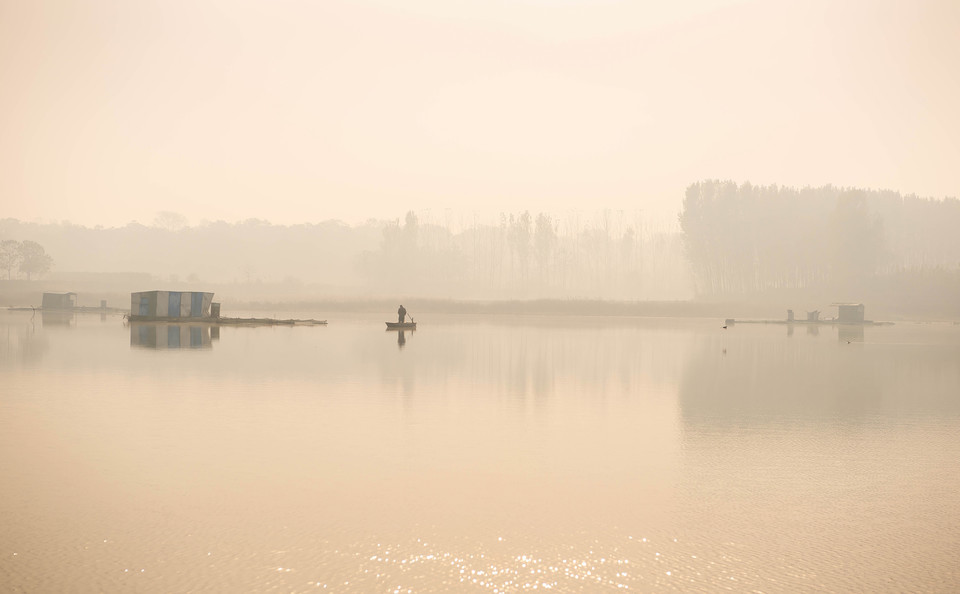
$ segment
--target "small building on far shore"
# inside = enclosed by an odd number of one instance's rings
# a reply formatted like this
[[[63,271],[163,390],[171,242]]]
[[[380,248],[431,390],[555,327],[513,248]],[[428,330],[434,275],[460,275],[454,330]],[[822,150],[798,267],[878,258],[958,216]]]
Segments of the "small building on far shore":
[[[155,290],[131,293],[131,315],[155,318],[209,318],[211,314],[211,307],[214,293],[210,292],[178,291],[166,291]]]
[[[41,308],[44,310],[73,310],[77,305],[77,293],[72,292],[62,293],[53,293],[45,292],[42,296]]]
[[[863,303],[837,303],[838,313],[837,322],[841,324],[863,324],[865,320],[865,308]]]

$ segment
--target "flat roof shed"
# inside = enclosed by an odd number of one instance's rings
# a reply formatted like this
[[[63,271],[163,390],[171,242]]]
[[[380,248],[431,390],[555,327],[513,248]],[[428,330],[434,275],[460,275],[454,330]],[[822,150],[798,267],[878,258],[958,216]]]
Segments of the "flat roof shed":
[[[72,292],[62,293],[43,292],[42,299],[41,308],[46,310],[67,309],[72,309],[76,307],[77,303],[77,293]]]
[[[860,303],[837,303],[838,311],[838,316],[837,321],[842,324],[862,324],[865,320],[864,316],[865,310],[864,304]]]

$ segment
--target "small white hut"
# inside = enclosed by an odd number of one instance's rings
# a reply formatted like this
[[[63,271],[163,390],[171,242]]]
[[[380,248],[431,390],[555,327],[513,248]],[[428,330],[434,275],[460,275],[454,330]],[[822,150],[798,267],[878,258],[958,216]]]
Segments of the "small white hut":
[[[45,292],[42,296],[41,308],[44,310],[73,310],[77,305],[77,293],[72,292],[62,293],[53,293]]]
[[[865,308],[863,303],[835,303],[838,308],[838,317],[837,321],[842,324],[863,324],[865,320]]]

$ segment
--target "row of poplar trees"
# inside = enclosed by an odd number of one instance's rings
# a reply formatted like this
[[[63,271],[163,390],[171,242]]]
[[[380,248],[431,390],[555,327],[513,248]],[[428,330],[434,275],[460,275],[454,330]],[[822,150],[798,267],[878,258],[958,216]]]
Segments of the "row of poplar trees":
[[[412,211],[403,220],[385,226],[380,250],[366,253],[361,266],[371,278],[402,293],[463,298],[580,298],[603,299],[674,299],[684,296],[686,282],[678,236],[660,233],[645,228],[639,214],[630,215],[622,212],[603,212],[584,218],[575,213],[559,217],[545,213],[502,213],[498,222],[466,224],[456,231],[447,225],[421,221]]]
[[[873,277],[927,269],[953,272],[960,269],[960,203],[954,198],[938,200],[891,192],[829,186],[794,188],[712,180],[695,183],[688,187],[679,219],[685,251],[698,295],[744,294],[774,289],[798,289],[822,286],[849,286]]]

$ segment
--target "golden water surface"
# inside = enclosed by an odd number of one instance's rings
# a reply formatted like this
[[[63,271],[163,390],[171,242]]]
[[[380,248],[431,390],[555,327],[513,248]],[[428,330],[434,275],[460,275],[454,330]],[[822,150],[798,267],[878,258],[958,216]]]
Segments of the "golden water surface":
[[[358,316],[331,320],[327,327],[220,328],[125,325],[120,318],[80,315],[45,319],[31,313],[0,312],[0,592],[285,592],[760,591],[957,591],[960,581],[960,325],[913,323],[860,328],[742,325],[722,329],[720,321],[617,318],[419,317],[416,333],[384,332],[383,319]]]

